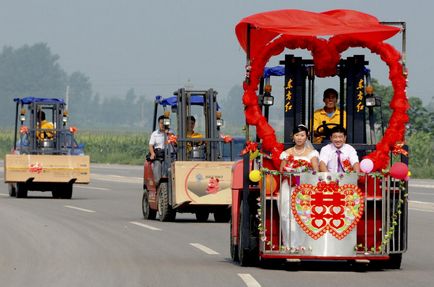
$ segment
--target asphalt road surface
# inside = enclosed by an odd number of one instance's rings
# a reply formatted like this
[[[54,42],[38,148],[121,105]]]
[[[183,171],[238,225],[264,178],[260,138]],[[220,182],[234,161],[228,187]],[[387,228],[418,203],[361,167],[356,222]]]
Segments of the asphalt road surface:
[[[72,200],[52,199],[50,193],[30,192],[27,199],[10,198],[7,193],[7,184],[0,183],[0,286],[105,286],[298,286],[365,286],[434,286],[434,180],[414,180],[410,181],[409,250],[404,255],[401,270],[358,272],[344,264],[305,264],[296,266],[288,265],[275,269],[243,268],[231,262],[229,251],[229,224],[212,222],[196,223],[194,215],[178,215],[175,223],[163,223],[156,220],[146,221],[141,217],[142,167],[136,166],[102,165],[92,165],[91,185],[75,185]],[[3,183],[3,162],[0,162],[0,179]]]

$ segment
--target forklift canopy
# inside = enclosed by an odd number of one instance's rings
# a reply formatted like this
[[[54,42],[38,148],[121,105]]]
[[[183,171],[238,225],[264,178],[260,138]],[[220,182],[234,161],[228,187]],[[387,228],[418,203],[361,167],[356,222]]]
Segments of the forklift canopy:
[[[30,104],[34,102],[51,104],[56,103],[64,104],[65,103],[63,99],[51,98],[42,98],[30,97],[27,97],[23,98],[14,98],[14,101],[23,104]]]
[[[281,35],[296,36],[322,36],[353,35],[359,39],[365,39],[382,41],[391,37],[400,31],[399,28],[381,24],[376,17],[367,14],[352,10],[334,10],[318,13],[299,10],[276,10],[249,16],[241,20],[237,25],[235,30],[238,40],[245,51],[249,53],[251,58],[254,58],[255,54],[275,38]],[[250,51],[247,51],[249,38],[250,36]],[[250,24],[251,29],[247,30]]]
[[[268,78],[271,76],[284,76],[285,74],[285,67],[283,66],[276,66],[272,67],[265,67],[264,69],[263,78]]]
[[[164,107],[168,106],[172,107],[174,106],[176,107],[178,103],[177,101],[178,101],[176,96],[169,97],[167,98],[163,98],[160,96],[156,96],[156,102]],[[192,95],[190,98],[190,104],[193,105],[198,105],[203,106],[204,104],[204,97],[199,95]],[[218,103],[217,104],[217,110],[220,110]]]

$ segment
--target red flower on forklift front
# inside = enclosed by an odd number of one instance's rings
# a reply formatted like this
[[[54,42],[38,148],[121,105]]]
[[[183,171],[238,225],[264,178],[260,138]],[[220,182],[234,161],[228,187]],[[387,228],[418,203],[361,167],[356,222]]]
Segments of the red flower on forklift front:
[[[34,173],[38,173],[38,174],[42,172],[43,170],[42,164],[37,162],[35,163],[31,163],[29,166],[29,171]]]

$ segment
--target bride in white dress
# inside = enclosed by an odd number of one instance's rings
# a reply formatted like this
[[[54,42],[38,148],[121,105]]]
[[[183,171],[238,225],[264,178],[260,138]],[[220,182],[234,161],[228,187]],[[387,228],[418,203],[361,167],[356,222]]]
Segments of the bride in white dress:
[[[318,171],[319,165],[319,154],[313,147],[308,139],[309,135],[308,129],[303,125],[298,125],[293,131],[293,140],[295,144],[294,146],[282,152],[280,156],[281,161],[280,172],[292,172],[297,173],[312,170]],[[304,242],[306,238],[306,234],[298,225],[293,218],[290,201],[292,190],[289,185],[289,178],[284,177],[282,181],[281,188],[279,195],[278,209],[280,214],[283,246],[288,250],[298,250],[303,247],[306,247]],[[299,160],[303,160],[304,165],[298,166],[300,162]],[[292,186],[297,182],[291,182]]]

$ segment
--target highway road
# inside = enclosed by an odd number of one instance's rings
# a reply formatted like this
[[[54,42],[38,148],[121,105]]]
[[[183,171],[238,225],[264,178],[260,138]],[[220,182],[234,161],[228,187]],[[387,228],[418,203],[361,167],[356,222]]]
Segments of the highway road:
[[[256,267],[243,268],[231,262],[229,251],[229,224],[210,222],[197,223],[191,214],[178,215],[175,223],[163,223],[156,220],[146,222],[141,215],[142,166],[92,165],[92,181],[90,185],[75,185],[73,200],[51,199],[51,193],[30,192],[27,199],[10,198],[7,193],[7,184],[0,183],[0,286],[57,286],[208,286],[361,286],[434,286],[434,180],[414,180],[410,181],[409,250],[404,256],[401,270],[357,272],[343,264],[304,264],[295,268],[284,266],[273,270]],[[0,179],[3,183],[3,162],[0,162]]]

